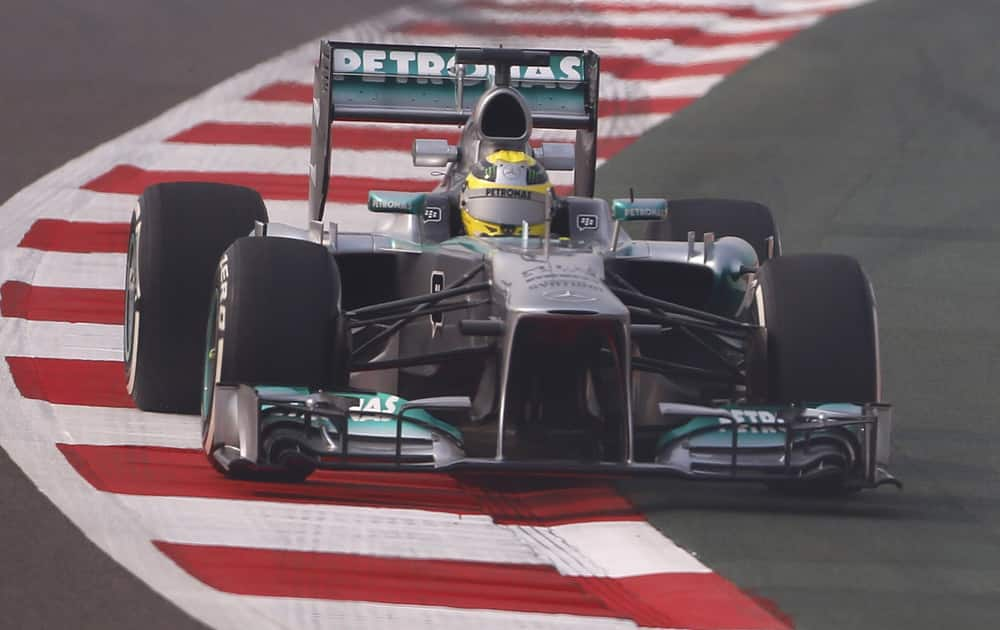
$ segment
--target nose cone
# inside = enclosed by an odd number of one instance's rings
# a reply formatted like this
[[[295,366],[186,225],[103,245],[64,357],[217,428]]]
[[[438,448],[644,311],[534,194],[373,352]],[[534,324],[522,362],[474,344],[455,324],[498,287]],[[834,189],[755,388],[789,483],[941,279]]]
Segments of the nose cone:
[[[509,314],[554,314],[603,315],[627,321],[628,311],[618,298],[605,287],[604,280],[604,260],[600,255],[584,252],[562,252],[553,249],[547,258],[540,252],[496,251],[491,259],[495,291],[500,293],[498,303],[504,304]]]

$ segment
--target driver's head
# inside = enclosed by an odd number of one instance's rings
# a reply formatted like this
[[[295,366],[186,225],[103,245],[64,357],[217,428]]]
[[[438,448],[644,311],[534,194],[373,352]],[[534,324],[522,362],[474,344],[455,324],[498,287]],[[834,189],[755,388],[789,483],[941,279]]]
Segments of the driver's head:
[[[532,156],[520,151],[503,150],[495,152],[475,164],[466,179],[461,196],[461,216],[467,234],[477,236],[521,236],[522,222],[527,220],[530,236],[541,236],[544,232],[544,225],[551,204],[552,186],[543,167]]]

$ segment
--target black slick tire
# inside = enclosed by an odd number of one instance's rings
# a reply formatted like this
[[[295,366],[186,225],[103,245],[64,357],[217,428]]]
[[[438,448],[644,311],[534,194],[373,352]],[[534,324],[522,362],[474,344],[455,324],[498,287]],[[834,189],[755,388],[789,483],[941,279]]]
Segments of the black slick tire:
[[[144,191],[132,216],[126,271],[126,290],[124,356],[128,391],[139,408],[148,411],[198,414],[201,399],[204,338],[215,269],[221,254],[234,240],[252,232],[255,221],[268,222],[267,212],[259,193],[248,188],[214,183],[176,182],[153,185]]]
[[[219,358],[218,382],[228,384],[300,386],[316,389],[336,387],[343,384],[334,373],[340,323],[340,280],[336,264],[327,249],[317,244],[297,239],[267,237],[238,239],[221,257],[216,278],[218,295],[218,316],[215,324],[216,344],[221,340],[224,346]]]
[[[696,241],[701,242],[706,231],[714,233],[716,238],[731,236],[742,238],[754,247],[759,261],[768,260],[768,238],[773,237],[773,257],[780,255],[780,237],[771,211],[767,206],[753,201],[722,199],[679,199],[668,201],[667,219],[649,225],[646,238],[663,241],[686,241],[690,232],[694,232]]]
[[[857,261],[848,256],[828,254],[804,254],[785,256],[766,262],[758,272],[757,307],[759,321],[767,329],[767,398],[773,401],[787,403],[814,402],[875,402],[880,398],[880,383],[876,309],[870,282]]]
[[[311,242],[294,239],[267,237],[263,238],[241,238],[228,248],[219,261],[207,340],[203,376],[204,399],[202,403],[203,431],[209,431],[214,384],[287,386],[329,390],[344,388],[349,376],[344,358],[348,351],[340,306],[340,279],[336,263],[326,248]],[[288,458],[286,472],[228,471],[231,476],[300,481],[313,472],[307,458]],[[295,444],[290,437],[283,442]]]

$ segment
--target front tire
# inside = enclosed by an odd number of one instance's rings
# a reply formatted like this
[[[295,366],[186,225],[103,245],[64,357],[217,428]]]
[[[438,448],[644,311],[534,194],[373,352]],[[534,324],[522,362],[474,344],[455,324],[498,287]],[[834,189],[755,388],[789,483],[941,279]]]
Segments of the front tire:
[[[306,387],[311,390],[334,390],[345,386],[349,377],[346,357],[349,352],[340,309],[340,279],[336,263],[326,248],[308,241],[275,237],[238,239],[222,256],[219,263],[206,343],[202,408],[204,444],[214,444],[211,414],[215,384]],[[305,459],[283,450],[288,466],[284,472],[264,476],[291,481],[302,480],[313,471]],[[261,440],[261,447],[285,448],[294,441],[292,434],[282,437],[277,434]],[[262,476],[251,471],[229,471],[234,476]],[[276,453],[261,453],[262,457],[273,462]],[[210,452],[209,459],[216,464]]]
[[[128,391],[139,408],[148,411],[198,414],[201,397],[201,366],[205,327],[213,285],[212,276],[220,255],[235,240],[252,232],[255,221],[268,222],[267,212],[259,193],[248,188],[212,183],[177,182],[153,185],[143,192],[132,215],[126,269],[126,294],[124,340],[124,358]]]
[[[870,283],[857,261],[847,256],[827,254],[805,254],[785,256],[766,262],[758,272],[757,307],[759,321],[767,330],[767,399],[783,402],[877,402],[880,397],[880,382],[876,307]]]

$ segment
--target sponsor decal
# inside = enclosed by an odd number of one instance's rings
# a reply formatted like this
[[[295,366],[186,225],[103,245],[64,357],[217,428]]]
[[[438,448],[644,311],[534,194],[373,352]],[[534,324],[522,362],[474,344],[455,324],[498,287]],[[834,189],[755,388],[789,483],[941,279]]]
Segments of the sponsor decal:
[[[425,207],[423,214],[423,223],[439,223],[442,219],[442,209],[439,207]]]
[[[410,203],[406,202],[388,199],[383,199],[375,198],[371,203],[371,208],[374,210],[397,211],[409,211],[411,207]]]
[[[589,230],[596,230],[598,227],[598,216],[593,214],[579,214],[576,218],[577,229],[582,231]]]
[[[217,321],[217,327],[220,332],[225,331],[226,325],[226,302],[228,294],[228,280],[229,276],[228,255],[224,253],[219,263],[220,267],[219,303]]]
[[[411,50],[336,48],[333,54],[334,79],[343,80],[345,74],[360,75],[363,81],[382,83],[391,80],[399,84],[406,84],[412,81],[418,84],[442,84],[445,78],[453,78],[456,74],[453,49],[423,50]],[[571,89],[575,87],[572,83],[555,83],[559,81],[583,81],[583,58],[578,55],[552,55],[549,66],[529,67],[511,66],[511,78],[515,85],[526,82],[522,87],[538,85],[548,88],[560,87]],[[482,64],[467,64],[464,73],[467,81],[485,80],[491,72],[490,66]]]
[[[419,193],[409,193],[394,191],[369,191],[368,204],[368,209],[373,212],[386,212],[412,214],[422,214],[427,194]]]
[[[741,425],[738,430],[742,432],[767,433],[774,433],[778,432],[778,425],[784,424],[784,420],[775,415],[771,410],[759,410],[740,408],[731,408],[730,411],[736,420],[737,424]],[[729,419],[720,417],[718,420],[721,425],[728,425],[733,423]],[[730,430],[725,429],[726,433]]]
[[[526,190],[513,189],[509,188],[486,188],[484,197],[514,198],[512,199],[531,199],[531,192]]]
[[[665,199],[658,199],[648,198],[646,199],[615,199],[612,204],[612,213],[615,219],[619,221],[640,220],[653,220],[666,218],[667,212],[667,203]]]
[[[623,209],[623,214],[626,219],[636,219],[649,218],[653,219],[661,217],[662,211],[656,208],[646,207],[629,207]]]
[[[377,395],[369,397],[360,397],[357,403],[349,408],[350,411],[357,412],[357,415],[351,413],[351,419],[358,422],[395,422],[394,417],[387,415],[365,415],[365,412],[380,414],[395,414],[399,406],[400,398],[397,396],[381,396]]]

